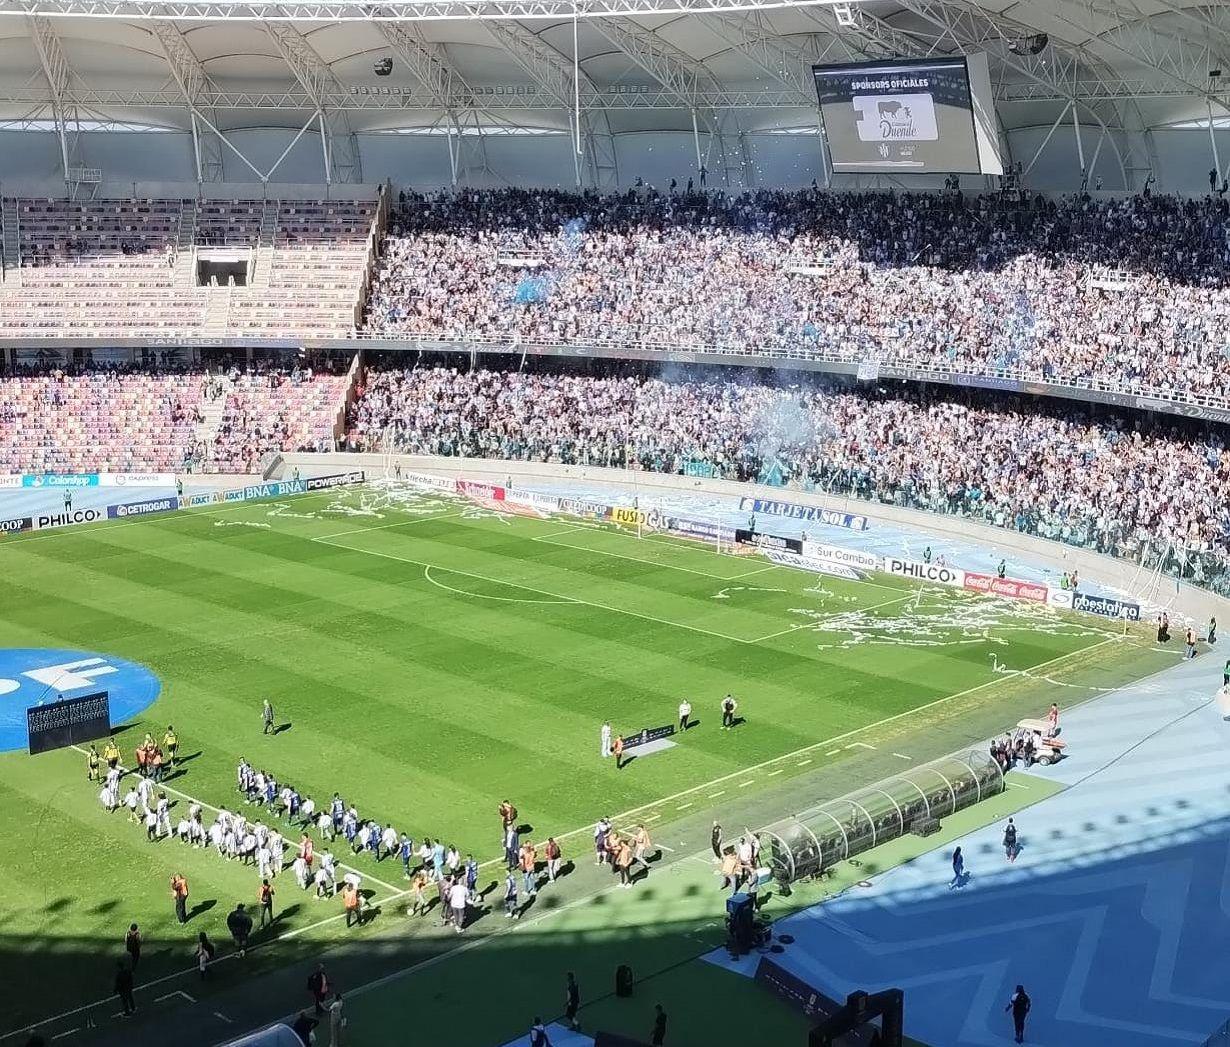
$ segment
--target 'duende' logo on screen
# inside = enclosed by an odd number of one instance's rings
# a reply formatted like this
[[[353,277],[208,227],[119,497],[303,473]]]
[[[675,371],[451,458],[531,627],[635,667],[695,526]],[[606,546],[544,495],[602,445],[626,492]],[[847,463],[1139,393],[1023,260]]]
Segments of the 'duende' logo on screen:
[[[856,95],[851,99],[857,114],[857,128],[860,141],[872,143],[931,141],[938,140],[938,129],[933,100],[931,94],[884,94],[880,95]]]

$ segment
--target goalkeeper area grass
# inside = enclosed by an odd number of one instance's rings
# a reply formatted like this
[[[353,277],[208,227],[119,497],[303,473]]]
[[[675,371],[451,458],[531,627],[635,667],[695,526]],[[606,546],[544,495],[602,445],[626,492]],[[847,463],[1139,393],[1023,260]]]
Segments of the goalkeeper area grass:
[[[240,805],[234,769],[242,756],[323,805],[337,791],[365,817],[472,852],[494,874],[501,847],[497,803],[510,798],[537,842],[555,834],[567,856],[588,862],[591,824],[602,815],[661,831],[677,820],[816,771],[849,765],[854,789],[858,756],[874,751],[908,763],[1006,729],[1021,717],[1042,715],[1053,699],[1066,706],[1173,662],[1113,623],[879,575],[856,581],[818,576],[655,534],[645,537],[575,519],[506,516],[454,498],[386,482],[273,502],[246,503],[11,538],[0,543],[0,648],[93,651],[146,666],[162,682],[159,698],[116,736],[127,766],[146,730],[158,737],[173,723],[186,760],[167,784],[181,817],[190,796],[214,807]],[[68,749],[33,757],[15,751],[0,755],[0,840],[9,874],[0,879],[0,960],[11,973],[2,1035],[57,1014],[90,1016],[87,1005],[106,999],[126,928],[137,921],[147,938],[137,983],[197,995],[191,950],[199,930],[226,948],[225,916],[239,900],[255,908],[256,872],[172,840],[152,844],[124,812],[104,812],[80,751]],[[244,978],[303,960],[346,934],[335,905],[298,892],[288,872],[279,883],[279,922],[246,962]],[[626,734],[671,723],[682,698],[692,701],[694,726],[664,750],[637,757],[621,771],[600,754],[600,724]],[[397,899],[404,888],[400,865],[334,850],[361,874],[377,905]],[[178,870],[190,879],[188,928],[176,926],[167,879]],[[737,729],[721,731],[719,703],[728,691],[739,701]],[[267,697],[283,730],[263,736],[260,713]],[[397,931],[381,915],[359,934],[377,936]],[[834,796],[800,793],[798,808]],[[766,809],[763,825],[790,812]]]

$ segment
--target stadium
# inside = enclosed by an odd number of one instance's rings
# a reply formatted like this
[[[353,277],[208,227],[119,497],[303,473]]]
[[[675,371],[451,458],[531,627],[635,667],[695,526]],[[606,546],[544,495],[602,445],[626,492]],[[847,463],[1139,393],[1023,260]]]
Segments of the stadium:
[[[459,1047],[1153,1045],[1229,1043],[1230,661],[1217,625],[1230,621],[1230,13],[1220,4],[969,0],[391,0],[0,0],[0,1047],[342,1047],[442,1042]]]

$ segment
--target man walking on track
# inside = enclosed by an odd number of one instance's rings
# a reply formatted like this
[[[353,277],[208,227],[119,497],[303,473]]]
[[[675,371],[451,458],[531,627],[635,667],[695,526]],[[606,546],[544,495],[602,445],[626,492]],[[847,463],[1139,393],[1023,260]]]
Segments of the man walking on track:
[[[617,770],[622,769],[623,764],[622,760],[624,749],[624,743],[622,735],[617,735],[612,745],[611,753],[615,757]]]
[[[117,968],[114,983],[114,992],[120,999],[122,1006],[122,1013],[125,1018],[135,1013],[134,986],[133,974],[123,959],[116,960]]]
[[[603,723],[601,730],[601,754],[604,759],[611,755],[611,747],[612,735],[610,723],[607,721]]]
[[[1014,1025],[1016,1043],[1023,1043],[1025,1023],[1031,1007],[1031,1000],[1021,984],[1018,984],[1004,1011],[1011,1011]]]
[[[175,906],[176,917],[179,924],[183,924],[187,922],[186,902],[189,894],[188,882],[180,873],[172,874],[170,883]]]
[[[141,934],[136,923],[132,923],[125,937],[125,949],[129,956],[131,969],[135,971],[140,959],[142,940]]]
[[[262,714],[263,730],[263,734],[270,734],[274,729],[274,711],[270,701],[267,698],[263,700]]]
[[[329,989],[329,984],[323,963],[318,963],[316,969],[309,977],[307,981],[307,988],[312,993],[315,1004],[315,1012],[317,1016],[325,1014],[325,1003]]]
[[[722,828],[718,822],[714,820],[711,833],[711,845],[715,858],[719,860],[722,858],[722,850],[723,832]]]

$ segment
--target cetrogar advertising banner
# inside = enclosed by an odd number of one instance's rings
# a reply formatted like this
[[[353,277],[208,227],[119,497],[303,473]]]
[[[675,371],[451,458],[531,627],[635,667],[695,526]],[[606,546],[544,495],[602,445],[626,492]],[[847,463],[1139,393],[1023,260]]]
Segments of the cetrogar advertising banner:
[[[867,530],[868,522],[865,516],[840,512],[833,510],[768,499],[745,497],[740,499],[740,510],[768,516],[778,516],[808,522],[823,524],[857,530]]]
[[[1116,619],[1126,618],[1131,621],[1140,621],[1141,609],[1139,604],[1123,600],[1078,592],[1072,594],[1072,607],[1076,610]]]
[[[1000,578],[984,574],[966,572],[964,586],[968,590],[996,595],[1007,598],[1045,603],[1048,598],[1048,592],[1045,584],[1024,581],[1008,578]]]
[[[876,571],[880,569],[881,559],[874,554],[859,550],[854,550],[815,542],[809,540],[802,543],[802,555],[815,559],[838,564],[857,570],[868,571]]]
[[[924,581],[956,587],[964,587],[965,572],[961,569],[933,563],[929,564],[893,557],[886,557],[884,569],[887,573],[920,581]]]
[[[179,508],[179,500],[175,495],[156,499],[118,505],[111,505],[107,507],[107,514],[109,518],[122,518],[171,511]]]

